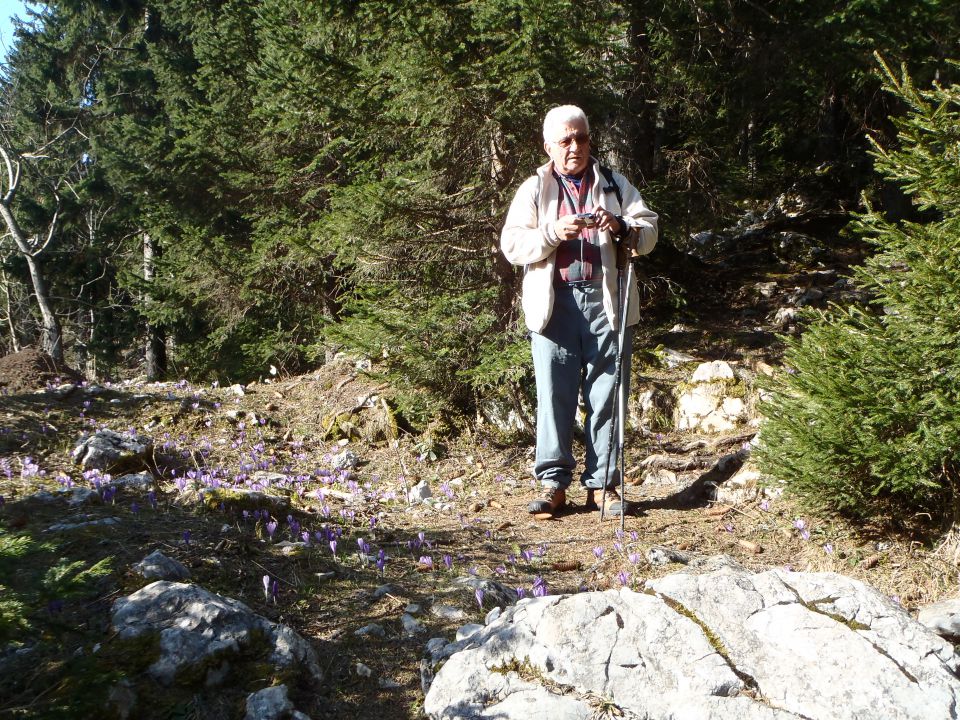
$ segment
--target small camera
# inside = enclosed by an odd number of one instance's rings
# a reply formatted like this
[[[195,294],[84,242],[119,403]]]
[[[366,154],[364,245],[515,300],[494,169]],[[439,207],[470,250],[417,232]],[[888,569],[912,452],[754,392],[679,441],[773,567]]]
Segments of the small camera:
[[[591,212],[592,213],[579,213],[575,216],[579,219],[582,219],[586,221],[585,226],[587,227],[591,227],[595,226],[597,221],[596,214]]]

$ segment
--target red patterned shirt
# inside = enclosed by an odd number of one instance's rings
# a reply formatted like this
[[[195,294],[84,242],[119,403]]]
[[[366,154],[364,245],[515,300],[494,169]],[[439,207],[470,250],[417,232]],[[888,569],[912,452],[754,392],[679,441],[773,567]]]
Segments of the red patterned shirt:
[[[575,239],[561,241],[557,249],[555,259],[556,270],[554,278],[554,284],[560,284],[599,279],[599,272],[595,277],[594,268],[601,268],[601,261],[596,227],[582,228],[580,235]],[[591,189],[595,180],[592,164],[581,178],[562,175],[554,169],[553,173],[559,187],[558,218],[566,215],[589,212],[593,209],[588,204],[591,194]]]

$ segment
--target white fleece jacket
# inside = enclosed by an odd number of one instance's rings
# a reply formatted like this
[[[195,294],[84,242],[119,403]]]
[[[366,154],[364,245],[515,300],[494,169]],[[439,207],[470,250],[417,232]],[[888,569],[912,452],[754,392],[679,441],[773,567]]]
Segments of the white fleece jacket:
[[[534,332],[542,332],[551,317],[554,300],[553,280],[555,269],[555,252],[561,241],[555,235],[553,225],[558,216],[559,187],[552,171],[552,162],[547,162],[520,186],[511,204],[501,235],[501,248],[504,255],[512,264],[525,266],[521,302],[527,327]],[[630,227],[630,237],[640,254],[650,254],[658,240],[657,215],[646,206],[638,190],[620,174],[614,171],[613,176],[619,186],[623,202],[621,207],[613,190],[605,191],[608,186],[606,178],[600,173],[598,160],[591,158],[595,179],[591,192],[590,208],[598,205],[616,215],[620,215]],[[616,249],[611,232],[599,231],[598,236],[603,276],[603,303],[611,328],[618,329]],[[627,325],[635,325],[639,320],[639,298],[634,277],[627,314]]]

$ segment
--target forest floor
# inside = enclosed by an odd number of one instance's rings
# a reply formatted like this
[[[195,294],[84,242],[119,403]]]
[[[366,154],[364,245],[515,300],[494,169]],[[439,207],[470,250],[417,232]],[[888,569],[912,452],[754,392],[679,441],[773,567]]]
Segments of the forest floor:
[[[654,454],[674,458],[694,481],[707,474],[717,459],[738,449],[754,435],[750,426],[726,435],[632,432],[625,452],[631,510],[624,523],[584,510],[584,491],[572,489],[567,511],[551,521],[535,521],[525,509],[537,492],[531,473],[532,447],[529,440],[507,443],[482,435],[464,435],[441,446],[403,433],[397,442],[335,438],[325,432],[335,425],[350,435],[349,416],[363,435],[362,416],[375,414],[391,392],[381,381],[344,359],[311,374],[249,385],[244,390],[179,383],[81,386],[70,392],[26,391],[27,377],[0,401],[0,585],[5,586],[0,613],[0,717],[90,717],[129,667],[110,665],[110,605],[147,583],[129,567],[156,549],[188,566],[195,584],[242,601],[267,618],[291,625],[318,648],[327,678],[319,692],[294,692],[296,706],[313,718],[414,718],[422,708],[420,661],[429,637],[452,638],[460,624],[481,621],[493,604],[456,584],[456,578],[471,575],[493,579],[523,595],[544,587],[549,594],[642,585],[646,579],[678,570],[679,564],[652,565],[647,554],[652,547],[672,548],[694,557],[727,554],[746,567],[839,572],[871,584],[911,610],[955,592],[958,572],[955,546],[930,533],[864,527],[808,513],[785,494],[730,507],[637,484],[643,460]],[[97,428],[134,429],[153,438],[156,491],[125,489],[98,502],[73,507],[36,498],[37,490],[90,485],[69,456],[78,436]],[[771,328],[759,326],[767,309],[747,311],[744,291],[757,278],[745,278],[716,304],[710,325],[680,333],[699,360],[728,359],[747,365],[777,361]],[[277,527],[271,538],[263,510],[225,494],[191,492],[191,488],[249,477],[256,471],[271,473],[263,483],[293,491],[290,509],[269,508]],[[240,717],[243,697],[227,691],[216,696],[169,694],[151,717]],[[690,367],[669,370],[651,365],[638,368],[634,380],[670,384],[689,374]],[[115,517],[118,525],[57,533],[47,531],[53,523]],[[406,490],[425,479],[435,495],[431,504],[408,505]],[[651,347],[680,336],[650,328],[637,345]],[[354,453],[359,464],[348,474],[332,468],[344,450]],[[409,611],[425,626],[417,635],[406,634],[400,618]],[[430,610],[444,604],[465,610],[463,619],[444,619]],[[285,549],[283,542],[300,540],[303,530],[312,534],[310,547]],[[385,628],[383,637],[354,634],[373,622]],[[276,593],[264,591],[264,576],[277,581]],[[33,383],[42,387],[52,379],[38,374]]]

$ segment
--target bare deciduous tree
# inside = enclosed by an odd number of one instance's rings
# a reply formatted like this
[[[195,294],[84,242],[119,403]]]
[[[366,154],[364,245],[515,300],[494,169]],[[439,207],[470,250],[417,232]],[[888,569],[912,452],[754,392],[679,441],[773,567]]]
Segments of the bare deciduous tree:
[[[0,214],[17,251],[25,261],[29,272],[35,298],[42,320],[42,347],[56,362],[63,362],[63,336],[61,324],[53,306],[46,277],[44,273],[41,256],[50,245],[56,232],[60,215],[60,197],[55,187],[51,189],[56,207],[43,233],[28,235],[21,227],[14,213],[13,205],[22,180],[22,164],[24,159],[41,157],[36,155],[15,154],[10,148],[0,146],[0,155],[5,169],[6,187],[0,197]]]

